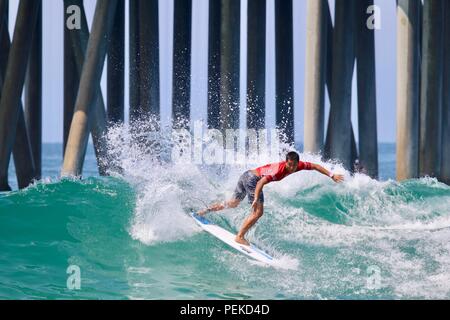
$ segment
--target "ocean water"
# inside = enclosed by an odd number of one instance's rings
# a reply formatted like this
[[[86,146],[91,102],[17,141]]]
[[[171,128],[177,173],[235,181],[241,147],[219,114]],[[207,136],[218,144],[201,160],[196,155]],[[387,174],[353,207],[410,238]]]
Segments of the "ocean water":
[[[339,185],[315,172],[300,172],[265,188],[265,214],[248,235],[248,239],[284,261],[283,267],[275,268],[261,265],[240,254],[201,230],[187,214],[190,210],[202,208],[204,204],[229,197],[245,166],[207,166],[188,163],[183,165],[166,163],[135,145],[115,150],[122,171],[109,177],[98,177],[95,158],[90,146],[86,160],[83,180],[58,178],[62,148],[60,144],[45,144],[43,153],[44,179],[24,190],[0,194],[0,299],[377,299],[450,298],[450,187],[430,178],[398,182],[392,180],[395,175],[395,145],[380,144],[380,182],[361,174],[351,175],[337,164],[321,162],[317,156],[302,154],[304,160],[320,162],[327,167],[345,174],[346,181]],[[249,205],[245,200],[238,208],[208,215],[210,219],[228,229],[237,231],[248,213]],[[73,287],[73,277],[78,276],[80,288]],[[11,167],[10,178],[14,187],[14,173]]]

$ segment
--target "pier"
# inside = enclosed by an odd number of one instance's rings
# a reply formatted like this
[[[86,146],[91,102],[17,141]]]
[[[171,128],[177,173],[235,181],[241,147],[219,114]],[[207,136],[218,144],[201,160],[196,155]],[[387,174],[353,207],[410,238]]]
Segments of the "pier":
[[[207,70],[207,128],[222,131],[240,128],[241,78],[245,75],[246,129],[255,131],[266,128],[267,100],[266,83],[268,76],[266,63],[268,14],[274,22],[275,76],[275,125],[287,143],[295,143],[295,113],[303,110],[303,123],[297,124],[303,131],[305,152],[320,154],[324,160],[336,160],[352,172],[356,158],[366,174],[374,178],[379,176],[378,147],[376,47],[374,20],[374,0],[335,0],[332,9],[328,0],[304,0],[307,8],[300,18],[294,15],[294,0],[273,0],[273,10],[268,10],[269,0],[210,0],[203,3],[208,4]],[[60,67],[64,74],[62,114],[60,124],[63,129],[61,176],[82,176],[88,140],[92,136],[99,174],[106,175],[109,167],[104,136],[110,126],[128,121],[130,125],[141,119],[161,119],[160,53],[161,31],[158,0],[19,0],[14,32],[8,32],[10,0],[0,0],[0,191],[11,190],[8,181],[8,168],[13,158],[19,188],[24,188],[42,178],[43,74],[43,20],[46,1],[61,1],[64,6],[63,38],[59,39],[65,60]],[[430,176],[450,185],[450,2],[445,0],[398,0],[396,11],[396,69],[397,177],[398,181]],[[173,42],[172,107],[173,128],[190,130],[192,74],[192,40],[194,0],[173,0]],[[294,19],[304,19],[306,27],[305,47],[304,88],[294,82],[294,40],[298,36],[294,29]],[[243,1],[246,5],[247,40],[245,74],[241,74]],[[87,1],[94,1],[96,5],[92,26],[88,27],[84,5]],[[352,98],[357,95],[358,131],[352,122]],[[107,89],[104,93],[100,84],[105,64],[107,72]],[[295,100],[294,90],[304,90],[304,101]],[[126,78],[129,86],[129,101],[124,100]],[[357,84],[355,93],[351,85],[355,76]],[[327,98],[330,103],[329,114],[325,108]],[[74,17],[79,14],[79,26]]]

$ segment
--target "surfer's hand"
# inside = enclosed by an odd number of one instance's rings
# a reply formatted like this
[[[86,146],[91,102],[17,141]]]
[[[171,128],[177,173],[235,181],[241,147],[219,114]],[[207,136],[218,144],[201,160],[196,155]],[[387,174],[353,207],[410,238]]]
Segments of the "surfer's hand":
[[[332,177],[333,181],[337,182],[335,183],[340,183],[344,181],[344,176],[339,174],[334,174]]]

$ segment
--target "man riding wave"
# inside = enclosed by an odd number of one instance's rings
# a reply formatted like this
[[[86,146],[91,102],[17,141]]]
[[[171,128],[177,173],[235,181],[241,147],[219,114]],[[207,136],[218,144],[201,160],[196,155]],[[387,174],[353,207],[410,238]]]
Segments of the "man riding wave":
[[[263,187],[269,183],[280,181],[290,174],[304,170],[314,170],[328,176],[338,184],[344,180],[343,175],[334,174],[321,166],[313,163],[300,161],[298,153],[294,152],[289,152],[286,156],[286,160],[281,162],[268,164],[258,168],[244,172],[240,177],[232,197],[230,200],[214,204],[205,209],[197,213],[202,216],[211,211],[220,211],[226,208],[236,208],[245,197],[248,196],[248,200],[251,205],[252,210],[250,215],[244,222],[240,230],[237,234],[235,240],[238,244],[249,245],[249,242],[245,239],[245,235],[248,231],[259,219],[263,214],[263,209],[264,200]]]

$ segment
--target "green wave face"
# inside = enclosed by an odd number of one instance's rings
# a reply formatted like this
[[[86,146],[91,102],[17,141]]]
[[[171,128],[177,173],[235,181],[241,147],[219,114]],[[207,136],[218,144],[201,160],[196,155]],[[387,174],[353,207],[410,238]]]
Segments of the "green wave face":
[[[129,236],[126,230],[129,219],[133,212],[134,194],[129,185],[117,179],[100,179],[92,178],[82,182],[66,180],[54,183],[36,185],[25,190],[0,196],[0,264],[1,274],[0,297],[7,298],[57,299],[62,298],[122,298],[125,287],[121,269],[128,255],[127,251],[130,244]],[[81,268],[82,278],[82,291],[72,291],[67,289],[67,268],[71,265],[77,265]]]
[[[225,177],[192,167],[187,169],[174,166],[147,172],[147,179],[125,178],[91,178],[82,181],[68,180],[37,184],[25,190],[0,195],[0,299],[209,299],[298,299],[345,298],[358,299],[381,298],[449,298],[450,251],[450,188],[432,179],[411,180],[400,184],[392,181],[378,182],[364,176],[349,177],[343,185],[335,185],[325,177],[318,177],[316,173],[303,173],[269,185],[265,191],[265,214],[249,234],[249,239],[284,261],[286,268],[273,268],[260,265],[239,254],[208,234],[200,231],[186,212],[200,208],[205,203],[230,196],[241,170],[230,170]],[[248,214],[249,206],[245,200],[237,209],[209,215],[211,220],[235,232]],[[70,290],[67,285],[70,276],[67,272],[68,266],[79,266],[81,279],[79,290]]]

